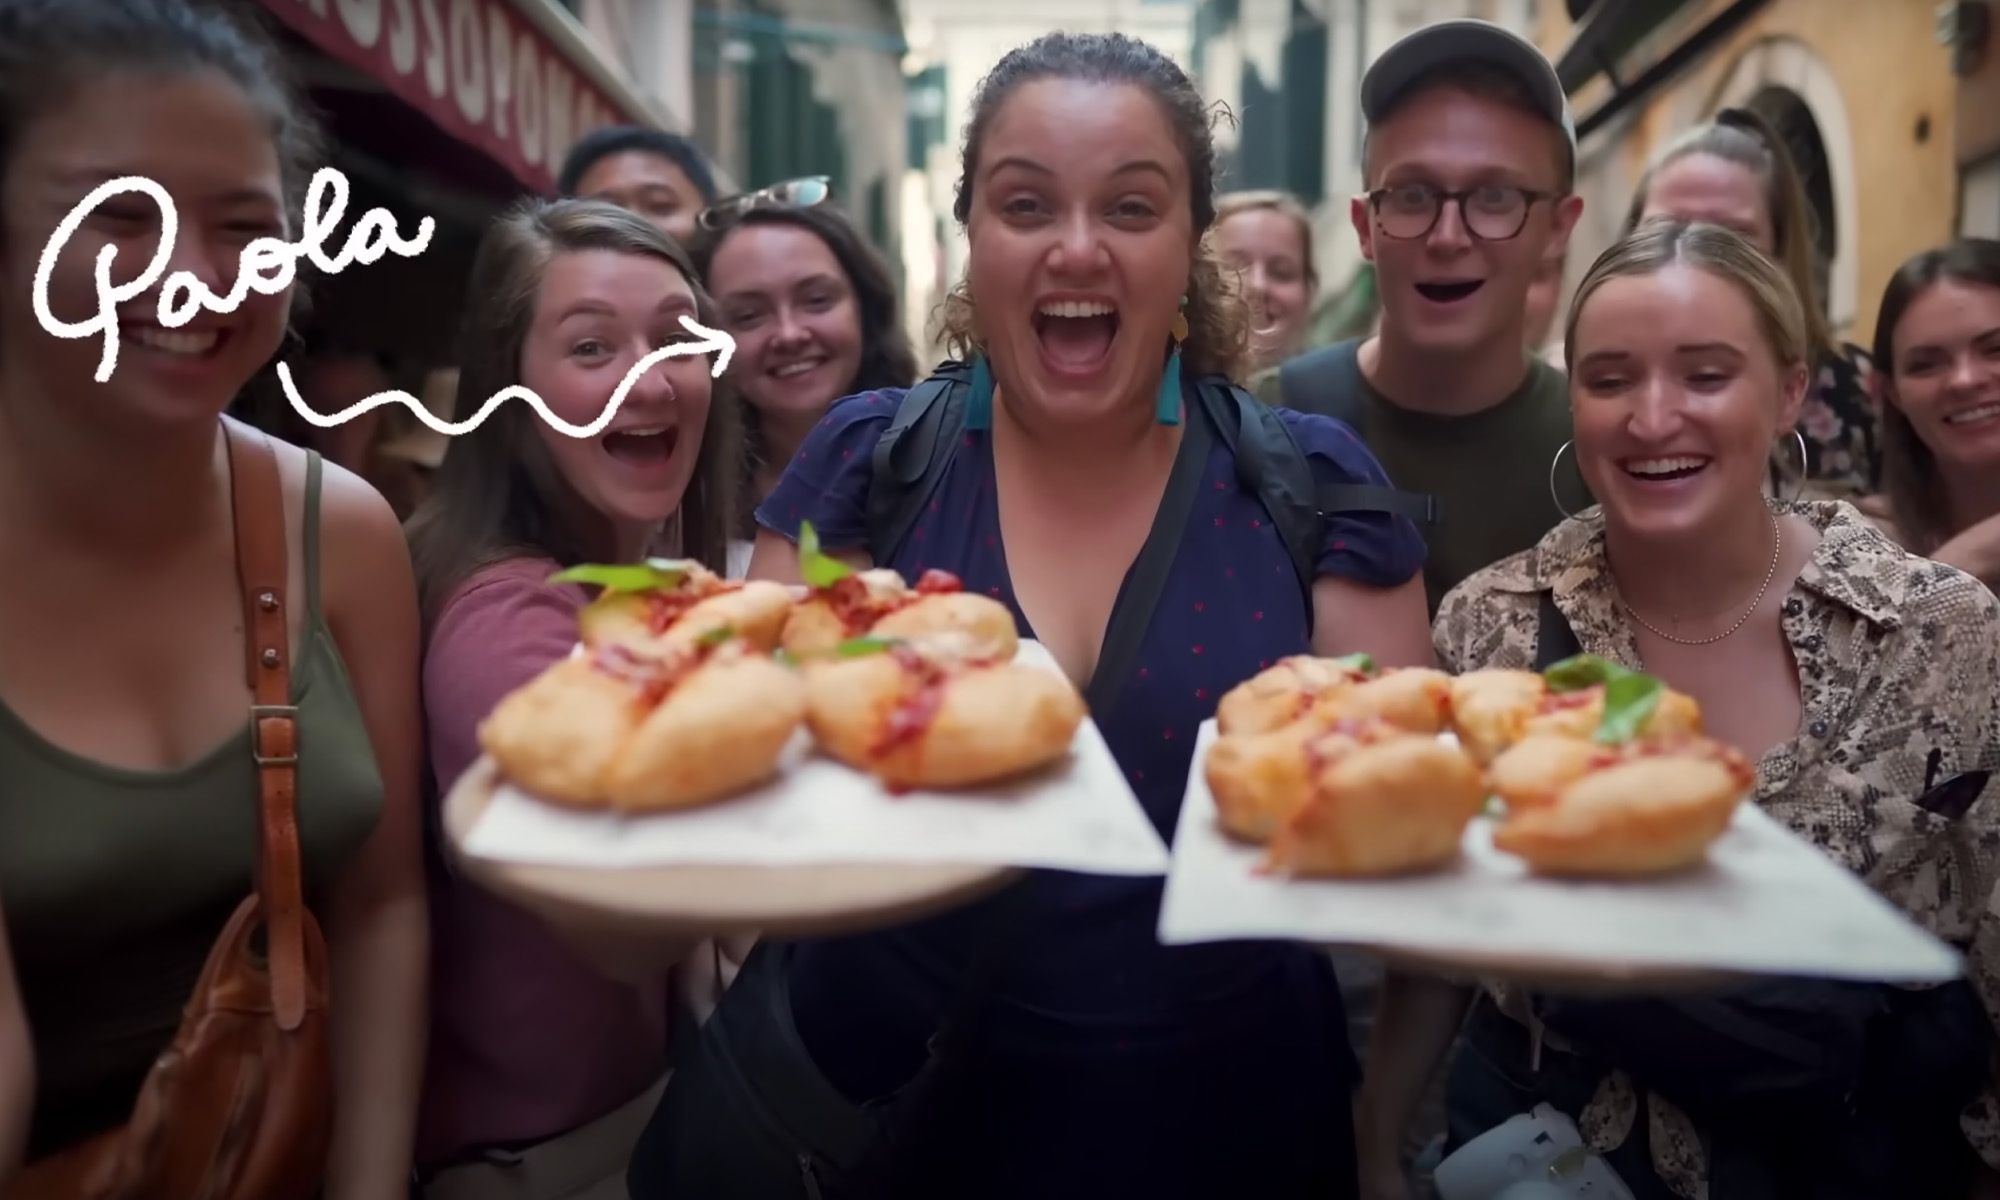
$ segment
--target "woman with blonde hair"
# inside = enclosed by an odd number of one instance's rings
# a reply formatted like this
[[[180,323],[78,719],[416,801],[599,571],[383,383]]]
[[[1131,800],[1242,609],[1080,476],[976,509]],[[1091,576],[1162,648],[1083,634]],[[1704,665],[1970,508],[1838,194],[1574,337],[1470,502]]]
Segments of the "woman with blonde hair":
[[[1800,299],[1808,356],[1809,384],[1795,426],[1801,437],[1780,447],[1771,467],[1771,494],[1799,493],[1824,498],[1854,499],[1874,492],[1881,470],[1878,418],[1870,396],[1872,365],[1862,348],[1837,341],[1828,325],[1820,281],[1814,215],[1794,161],[1779,134],[1764,117],[1751,110],[1730,108],[1677,138],[1641,178],[1626,219],[1627,233],[1644,220],[1663,217],[1716,224],[1732,230],[1778,264]],[[1803,469],[1791,460],[1803,449]]]
[[[1545,1102],[1566,1115],[1641,1200],[1702,1197],[1964,1195],[1981,1162],[2000,1163],[2000,1131],[1988,1058],[2000,993],[2000,928],[1992,907],[2000,853],[2000,601],[1967,574],[1904,552],[1844,502],[1769,501],[1760,494],[1772,445],[1790,438],[1808,384],[1809,328],[1790,282],[1747,241],[1717,226],[1649,222],[1601,257],[1581,283],[1565,329],[1575,430],[1571,453],[1600,505],[1565,521],[1533,548],[1475,574],[1445,597],[1434,631],[1440,661],[1449,670],[1541,667],[1580,651],[1656,675],[1699,700],[1709,732],[1757,764],[1753,802],[1969,958],[1968,981],[1922,990],[1882,984],[1766,979],[1689,999],[1643,996],[1588,1000],[1497,985],[1477,998],[1448,1089],[1453,1147]],[[1400,1126],[1470,998],[1441,981],[1392,981],[1361,1102],[1384,1129]]]
[[[1297,199],[1285,192],[1268,190],[1229,193],[1216,198],[1216,221],[1211,238],[1225,268],[1235,274],[1251,315],[1249,370],[1253,374],[1271,368],[1304,351],[1318,286],[1311,217]]]

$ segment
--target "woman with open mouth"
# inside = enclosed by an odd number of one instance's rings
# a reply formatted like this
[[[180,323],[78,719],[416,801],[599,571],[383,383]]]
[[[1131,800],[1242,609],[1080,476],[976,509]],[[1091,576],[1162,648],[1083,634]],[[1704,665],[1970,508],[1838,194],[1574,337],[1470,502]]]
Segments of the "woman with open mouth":
[[[692,256],[716,301],[723,329],[737,340],[728,377],[741,401],[747,457],[741,523],[731,547],[731,578],[746,570],[755,528],[749,514],[769,494],[803,442],[837,398],[862,392],[910,386],[918,376],[916,358],[899,320],[897,291],[888,266],[829,200],[826,180],[814,178],[789,181],[710,206],[700,214]]]
[[[432,491],[409,529],[427,632],[422,684],[434,796],[443,797],[480,754],[477,728],[501,699],[571,652],[586,588],[548,582],[561,568],[587,562],[633,562],[668,549],[720,573],[726,553],[740,444],[731,406],[712,402],[709,356],[669,357],[636,380],[605,431],[573,438],[514,400],[450,443]],[[417,1150],[427,1198],[613,1195],[668,1065],[672,947],[649,956],[633,947],[617,979],[606,977],[541,922],[440,865],[431,875],[434,978],[429,1059]],[[471,414],[508,386],[526,385],[571,426],[593,423],[640,359],[667,345],[691,340],[682,317],[710,326],[717,318],[685,253],[649,221],[602,201],[526,201],[487,229],[468,281],[456,412]]]
[[[354,473],[226,415],[282,346],[296,293],[284,286],[168,328],[158,310],[177,277],[229,295],[253,242],[296,239],[319,140],[276,46],[220,6],[140,0],[8,0],[0,5],[0,670],[0,908],[28,1028],[34,1072],[24,1169],[0,1185],[7,1197],[321,1195],[338,1200],[397,1195],[405,1187],[421,1068],[426,922],[422,868],[416,604],[406,547],[390,506]],[[100,312],[100,292],[136,279],[162,248],[169,207],[129,191],[78,209],[104,180],[148,179],[172,201],[174,274],[116,305],[116,367],[98,379],[99,341],[56,338],[35,316],[38,264],[50,316],[73,323]],[[10,1004],[0,1002],[0,1127],[17,1113],[27,1057]],[[14,1128],[0,1128],[0,1177],[18,1151]],[[82,218],[51,255],[52,240],[70,212]]]
[[[1125,36],[1052,34],[1005,56],[975,98],[956,202],[971,247],[967,277],[946,308],[947,335],[958,360],[916,387],[845,397],[816,426],[763,506],[752,576],[796,581],[801,522],[853,566],[889,565],[910,579],[939,568],[1003,602],[1080,687],[1141,804],[1162,832],[1174,828],[1198,730],[1228,688],[1286,654],[1369,652],[1389,664],[1430,661],[1417,529],[1389,513],[1337,514],[1290,544],[1233,448],[1265,429],[1320,481],[1382,486],[1380,467],[1334,420],[1266,408],[1229,386],[1246,341],[1245,314],[1202,241],[1215,219],[1214,151],[1207,106],[1182,70],[1153,48]],[[973,1199],[1034,1196],[1352,1196],[1349,1099],[1354,1070],[1331,964],[1303,946],[1252,944],[1162,948],[1156,933],[1162,881],[1049,873],[952,914],[880,934],[757,948],[703,1034],[761,1019],[791,1033],[698,1055],[679,1068],[631,1176],[634,1196],[893,1195]],[[830,1161],[816,1132],[876,1128],[888,1186],[864,1164]],[[879,1105],[921,1074],[927,1082],[878,1123]],[[803,1106],[828,1114],[819,1131],[793,1123]],[[909,437],[881,452],[893,424]]]
[[[1915,256],[1890,279],[1879,312],[1874,341],[1883,397],[1884,494],[1861,505],[1909,549],[1968,571],[2000,591],[2000,241],[1969,237]]]
[[[1567,1114],[1637,1198],[1961,1196],[2000,1159],[1990,1052],[2000,997],[1993,898],[2000,860],[2000,605],[1972,576],[1903,551],[1844,501],[1768,501],[1761,495],[1772,445],[1790,438],[1811,377],[1809,323],[1784,273],[1745,239],[1716,225],[1650,221],[1604,254],[1581,281],[1566,326],[1575,458],[1599,506],[1566,520],[1534,547],[1473,575],[1446,596],[1435,625],[1439,657],[1448,669],[1538,668],[1580,651],[1656,676],[1699,701],[1707,731],[1757,764],[1753,802],[1968,958],[1967,978],[1930,990],[1867,982],[1759,979],[1697,998],[1637,995],[1600,1002],[1509,987],[1479,995],[1448,1087],[1449,1150],[1545,1102]],[[1441,981],[1392,980],[1381,1011],[1401,1013],[1396,1038],[1372,1048],[1364,1126],[1388,1134],[1401,1128],[1472,997]],[[1394,1154],[1388,1140],[1363,1146],[1365,1156]],[[1797,1059],[1781,1048],[1796,1038],[1812,1047]]]

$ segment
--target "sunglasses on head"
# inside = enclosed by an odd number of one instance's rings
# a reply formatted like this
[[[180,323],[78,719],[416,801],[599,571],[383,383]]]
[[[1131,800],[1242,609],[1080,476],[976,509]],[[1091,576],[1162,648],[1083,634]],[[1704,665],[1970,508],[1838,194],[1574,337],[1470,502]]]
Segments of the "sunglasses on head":
[[[697,224],[705,230],[716,231],[734,224],[750,211],[765,208],[810,208],[825,202],[831,194],[830,177],[821,175],[792,179],[719,201],[705,208],[697,217]]]

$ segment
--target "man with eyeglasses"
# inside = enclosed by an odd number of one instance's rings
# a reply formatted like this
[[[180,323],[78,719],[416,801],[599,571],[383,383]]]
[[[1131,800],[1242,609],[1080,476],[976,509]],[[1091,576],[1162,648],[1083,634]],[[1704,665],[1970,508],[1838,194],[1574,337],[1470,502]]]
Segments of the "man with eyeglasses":
[[[1374,265],[1382,312],[1377,334],[1293,358],[1258,387],[1266,401],[1340,418],[1363,438],[1399,489],[1430,496],[1438,507],[1423,529],[1427,544],[1426,590],[1433,615],[1448,590],[1475,571],[1534,544],[1563,517],[1589,501],[1570,455],[1554,463],[1571,430],[1566,377],[1527,350],[1528,291],[1546,259],[1563,253],[1583,203],[1572,191],[1576,139],[1566,96],[1551,64],[1534,46],[1493,23],[1459,20],[1434,24],[1404,37],[1376,60],[1362,80],[1364,195],[1352,201],[1351,214],[1364,256]],[[1372,1052],[1372,1026],[1413,1017],[1415,1029],[1450,1028],[1427,1013],[1458,1004],[1453,988],[1425,979],[1406,979],[1395,992],[1401,1012],[1373,1011],[1384,984],[1381,963],[1364,953],[1333,955],[1347,1001],[1353,1045],[1370,1047],[1355,1131],[1363,1200],[1408,1196],[1405,1162],[1444,1131],[1442,1096],[1430,1069],[1445,1048],[1402,1036],[1393,1038],[1400,1061],[1383,1062]]]
[[[1527,292],[1544,260],[1562,252],[1583,205],[1572,192],[1576,139],[1566,97],[1552,66],[1536,47],[1499,26],[1471,19],[1437,23],[1404,37],[1376,60],[1362,80],[1365,195],[1352,201],[1351,214],[1364,256],[1374,265],[1382,312],[1378,334],[1291,359],[1259,391],[1272,403],[1342,418],[1365,440],[1398,488],[1434,497],[1439,510],[1427,527],[1426,589],[1433,614],[1448,589],[1486,565],[1531,546],[1561,519],[1554,491],[1573,512],[1588,499],[1567,455],[1552,479],[1552,462],[1571,432],[1565,377],[1526,351]]]

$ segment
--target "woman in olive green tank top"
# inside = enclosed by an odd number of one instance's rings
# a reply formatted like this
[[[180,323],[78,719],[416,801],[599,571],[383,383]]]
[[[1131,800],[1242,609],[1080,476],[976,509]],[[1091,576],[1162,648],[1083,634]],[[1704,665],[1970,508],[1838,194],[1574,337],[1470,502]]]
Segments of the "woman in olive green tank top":
[[[25,301],[56,225],[105,177],[144,176],[167,189],[179,218],[172,265],[226,295],[250,239],[293,235],[292,200],[305,182],[302,129],[264,45],[220,16],[176,0],[9,0],[0,11],[0,578],[0,896],[32,1040],[37,1080],[28,1161],[127,1121],[141,1079],[172,1038],[209,947],[252,884],[257,806],[223,410],[280,346],[290,297],[252,295],[230,314],[201,313],[177,331],[155,325],[160,286],[118,308],[119,355],[109,381],[94,383],[100,342],[51,338]],[[328,937],[335,1111],[326,1195],[376,1199],[405,1194],[422,1051],[426,925],[419,851],[416,604],[406,548],[390,508],[354,476],[279,445],[300,756],[297,803],[308,903]],[[132,279],[155,253],[162,214],[149,198],[128,192],[100,203],[55,258],[47,295],[52,313],[74,323],[96,312],[93,262],[113,247],[112,280]]]

